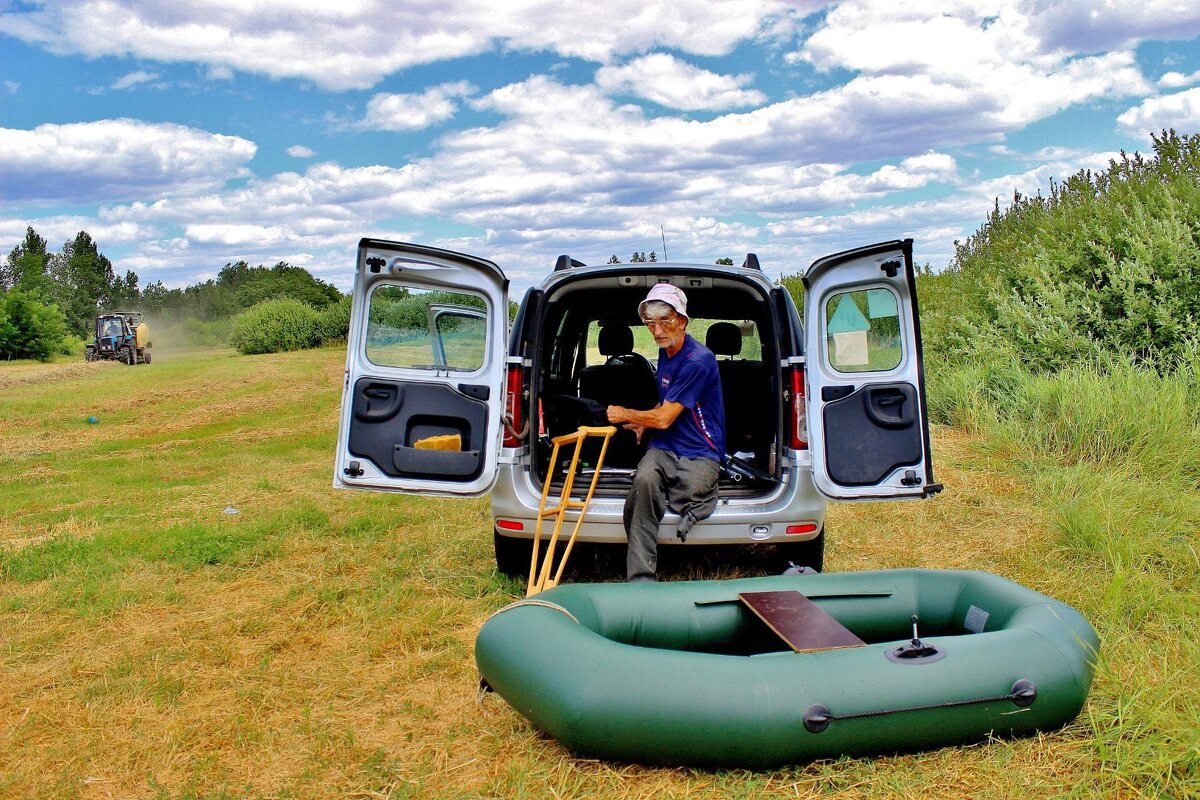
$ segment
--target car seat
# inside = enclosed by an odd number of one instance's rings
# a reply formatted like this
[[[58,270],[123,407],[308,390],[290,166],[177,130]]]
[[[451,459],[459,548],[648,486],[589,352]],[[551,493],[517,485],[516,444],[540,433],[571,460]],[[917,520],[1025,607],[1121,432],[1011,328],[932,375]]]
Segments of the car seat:
[[[605,363],[585,368],[580,375],[580,396],[594,400],[603,405],[616,405],[643,410],[653,408],[658,402],[658,389],[654,370],[647,359],[634,352],[634,338],[630,326],[610,324],[600,328],[598,340],[599,351],[606,359]]]
[[[642,410],[651,409],[658,404],[658,387],[654,369],[646,358],[634,352],[634,339],[632,330],[628,325],[610,324],[600,328],[597,347],[606,359],[604,363],[585,368],[580,375],[580,397],[595,401],[602,406],[616,405]],[[639,445],[633,432],[623,429],[611,440],[605,462],[612,466],[635,466],[645,448],[645,444]]]
[[[721,380],[726,429],[726,448],[729,453],[746,452],[758,454],[769,446],[775,417],[769,402],[769,382],[767,370],[761,362],[737,359],[742,349],[742,334],[737,325],[729,322],[718,322],[711,325],[706,334],[705,344],[717,357],[717,364]]]

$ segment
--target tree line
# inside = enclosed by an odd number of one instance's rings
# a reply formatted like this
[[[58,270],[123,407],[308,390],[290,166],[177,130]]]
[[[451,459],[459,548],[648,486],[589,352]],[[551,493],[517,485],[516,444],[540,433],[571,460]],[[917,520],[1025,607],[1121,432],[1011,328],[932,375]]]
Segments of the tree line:
[[[139,277],[133,270],[119,271],[88,232],[81,231],[58,251],[51,251],[45,238],[28,226],[24,239],[9,252],[0,265],[0,359],[32,358],[46,360],[59,353],[72,353],[81,339],[91,339],[93,319],[99,311],[140,310],[152,317],[172,320],[174,325],[187,327],[211,345],[216,324],[266,300],[283,297],[292,298],[319,310],[344,301],[338,288],[311,275],[308,271],[281,261],[272,267],[252,266],[243,260],[223,266],[216,278],[182,288],[167,288],[160,280],[141,287]]]

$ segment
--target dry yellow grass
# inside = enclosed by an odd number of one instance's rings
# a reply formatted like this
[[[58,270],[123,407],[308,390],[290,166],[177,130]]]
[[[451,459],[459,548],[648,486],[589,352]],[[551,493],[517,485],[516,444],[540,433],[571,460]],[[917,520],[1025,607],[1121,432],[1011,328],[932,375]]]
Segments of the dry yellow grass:
[[[205,357],[174,375],[124,374],[157,389],[136,414],[91,428],[67,424],[84,412],[92,373],[62,383],[62,400],[43,407],[61,421],[43,431],[9,430],[0,437],[0,448],[38,470],[46,490],[5,515],[3,536],[27,543],[64,535],[97,541],[112,532],[108,514],[122,492],[56,496],[56,485],[78,485],[81,470],[113,471],[129,460],[169,458],[172,476],[192,468],[195,480],[145,486],[144,506],[120,524],[164,538],[254,532],[271,542],[249,556],[196,563],[134,553],[106,573],[92,573],[86,560],[41,579],[0,581],[0,796],[18,798],[286,797],[299,798],[659,798],[930,797],[1024,798],[1057,795],[1094,768],[1081,724],[1045,737],[904,756],[824,762],[766,773],[663,769],[579,759],[540,734],[494,695],[477,703],[472,647],[479,624],[522,589],[494,576],[487,503],[334,492],[328,485],[342,358],[336,350],[253,359]],[[923,503],[842,505],[830,509],[828,566],[842,570],[902,566],[977,567],[1010,575],[1047,536],[1041,517],[1011,481],[990,470],[971,438],[958,430],[935,431],[938,477],[948,485],[944,495]],[[241,510],[236,517],[220,514],[227,504]],[[23,521],[55,517],[54,525]]]

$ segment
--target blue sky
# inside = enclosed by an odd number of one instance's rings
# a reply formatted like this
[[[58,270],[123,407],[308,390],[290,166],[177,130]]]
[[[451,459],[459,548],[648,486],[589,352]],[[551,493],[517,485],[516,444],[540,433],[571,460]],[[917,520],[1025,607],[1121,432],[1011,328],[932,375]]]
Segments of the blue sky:
[[[590,263],[666,247],[670,259],[709,262],[754,251],[773,276],[799,273],[820,255],[884,239],[913,237],[918,260],[941,269],[997,201],[1041,190],[1083,168],[1103,169],[1119,150],[1147,150],[1154,130],[1200,131],[1200,4],[1181,0],[1130,3],[967,0],[946,3],[609,0],[603,3],[538,0],[341,0],[172,0],[0,0],[0,247],[6,255],[31,225],[55,247],[87,229],[118,268],[173,287],[206,280],[231,260],[270,265],[284,259],[348,289],[359,237],[393,238],[461,250],[497,261],[519,289],[539,280],[561,252]]]

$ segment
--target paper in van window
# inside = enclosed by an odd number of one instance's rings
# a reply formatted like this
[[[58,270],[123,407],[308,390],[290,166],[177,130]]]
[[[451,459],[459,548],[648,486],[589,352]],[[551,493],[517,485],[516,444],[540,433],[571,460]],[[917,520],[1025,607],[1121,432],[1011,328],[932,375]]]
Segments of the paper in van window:
[[[875,319],[898,316],[896,297],[891,291],[884,289],[874,289],[868,291],[867,298],[868,314],[871,319]]]

